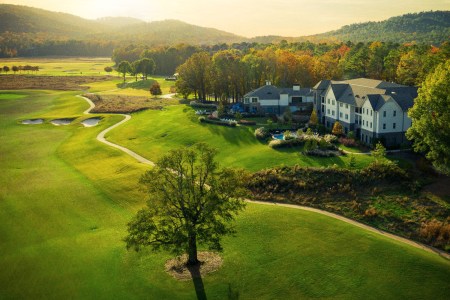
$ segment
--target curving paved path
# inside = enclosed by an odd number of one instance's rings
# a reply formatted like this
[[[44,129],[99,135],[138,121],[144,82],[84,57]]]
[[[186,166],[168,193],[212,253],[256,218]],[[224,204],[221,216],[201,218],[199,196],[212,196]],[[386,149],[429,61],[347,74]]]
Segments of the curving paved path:
[[[260,201],[246,199],[246,202],[263,205],[272,205],[286,207],[294,209],[298,209],[317,213],[331,217],[353,225],[358,227],[384,236],[392,239],[426,251],[432,253],[436,254],[442,257],[450,260],[450,254],[430,246],[401,237],[367,225],[331,212],[315,208],[304,206],[283,203]],[[129,155],[138,160],[139,162],[153,166],[155,165],[153,162],[126,148],[117,144],[110,142],[105,139],[105,134],[111,130],[117,127],[131,119],[131,115],[125,114],[119,114],[126,118],[112,126],[107,128],[98,134],[96,138],[99,141],[109,146],[119,149]],[[80,95],[77,96],[88,102],[90,106],[83,114],[90,114],[90,111],[96,106],[91,100]],[[169,93],[166,98],[173,97]],[[118,114],[110,114],[114,116]],[[367,153],[359,153],[363,155]]]
[[[99,141],[107,145],[118,149],[133,157],[141,163],[147,164],[153,166],[154,166],[154,163],[129,149],[114,143],[110,142],[105,139],[105,135],[111,130],[117,127],[131,119],[131,115],[125,114],[113,114],[116,115],[121,115],[125,117],[123,120],[107,128],[98,134],[96,138]],[[90,107],[85,111],[84,110],[84,114],[90,114],[90,112],[95,106],[95,104],[89,99],[80,95],[76,96],[79,97],[83,99],[89,103]]]

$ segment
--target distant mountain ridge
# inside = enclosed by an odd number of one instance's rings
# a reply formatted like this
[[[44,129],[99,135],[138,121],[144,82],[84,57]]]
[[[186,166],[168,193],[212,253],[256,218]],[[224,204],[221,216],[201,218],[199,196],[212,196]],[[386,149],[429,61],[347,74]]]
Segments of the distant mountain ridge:
[[[133,18],[125,17],[108,17],[95,20],[90,20],[69,14],[49,11],[31,7],[6,4],[0,4],[0,46],[6,54],[6,48],[31,49],[36,42],[49,41],[65,41],[69,40],[89,42],[98,42],[114,44],[125,43],[138,43],[150,46],[159,45],[171,45],[183,43],[194,45],[209,45],[225,43],[229,44],[245,42],[252,43],[277,43],[283,40],[290,42],[300,42],[304,41],[319,42],[344,42],[348,41],[357,42],[382,41],[389,42],[422,42],[430,44],[439,44],[450,39],[450,11],[441,11],[416,13],[395,17],[379,22],[370,22],[348,25],[337,30],[315,35],[297,37],[265,36],[247,38],[217,29],[198,26],[175,20],[148,22]],[[14,45],[18,43],[23,43],[18,47]]]

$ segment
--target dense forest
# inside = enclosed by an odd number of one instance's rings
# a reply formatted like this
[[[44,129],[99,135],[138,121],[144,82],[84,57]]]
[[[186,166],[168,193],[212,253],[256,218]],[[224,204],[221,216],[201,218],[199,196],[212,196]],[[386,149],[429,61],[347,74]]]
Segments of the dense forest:
[[[229,45],[223,44],[201,47],[182,44],[174,47],[152,47],[130,46],[114,49],[113,60],[118,64],[123,61],[133,62],[145,58],[153,60],[156,66],[156,73],[169,75],[175,72],[179,73],[177,84],[178,91],[186,96],[193,92],[203,99],[212,94],[216,98],[232,98],[237,99],[249,91],[262,85],[268,80],[280,87],[291,87],[295,82],[304,87],[311,87],[324,78],[337,80],[361,77],[391,81],[412,86],[420,85],[428,73],[432,72],[438,64],[450,59],[450,43],[444,43],[439,47],[422,44],[404,44],[379,42],[363,43],[339,43],[317,44],[309,42],[297,43],[288,43],[284,41],[275,45],[271,44],[243,43]]]
[[[186,44],[199,46],[204,48],[222,44],[249,44],[253,48],[258,44],[296,43],[310,41],[315,43],[366,42],[376,41],[400,43],[424,43],[438,46],[447,40],[450,35],[450,11],[426,12],[395,17],[381,22],[372,22],[349,25],[335,31],[312,36],[294,37],[270,36],[246,38],[216,29],[197,26],[174,20],[161,21],[148,23],[137,19],[113,17],[96,20],[88,20],[73,15],[48,11],[30,7],[4,4],[0,4],[0,57],[33,56],[57,55],[64,56],[111,56],[113,49],[132,44],[144,45],[148,47],[164,47],[170,45]]]

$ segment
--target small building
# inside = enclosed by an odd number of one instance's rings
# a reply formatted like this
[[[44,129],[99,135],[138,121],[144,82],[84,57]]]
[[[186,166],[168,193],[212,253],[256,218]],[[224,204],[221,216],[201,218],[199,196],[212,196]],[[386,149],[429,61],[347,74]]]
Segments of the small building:
[[[407,114],[408,109],[413,106],[414,100],[417,96],[417,88],[378,80],[360,78],[343,81],[338,81],[322,80],[313,88],[314,92],[314,105],[321,123],[330,129],[337,120],[343,125],[345,132],[354,131],[356,137],[366,144],[371,144],[376,140],[382,140],[385,146],[391,147],[409,143],[405,135],[406,130],[411,126],[411,120]]]
[[[295,85],[291,88],[278,88],[267,81],[265,85],[244,95],[243,100],[244,110],[251,113],[270,114],[282,115],[288,107],[293,112],[300,112],[309,113],[313,110],[314,95],[313,90],[309,88],[301,88],[300,85]]]

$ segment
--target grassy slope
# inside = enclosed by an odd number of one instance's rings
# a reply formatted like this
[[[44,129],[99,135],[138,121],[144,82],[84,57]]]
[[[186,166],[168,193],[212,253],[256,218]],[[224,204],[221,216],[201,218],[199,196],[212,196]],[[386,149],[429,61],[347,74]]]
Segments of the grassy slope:
[[[223,166],[243,167],[253,171],[283,164],[288,165],[298,164],[308,166],[323,166],[333,164],[344,167],[348,162],[348,157],[323,158],[317,159],[299,154],[299,149],[291,149],[275,150],[260,142],[253,136],[254,127],[247,127],[243,126],[232,128],[208,124],[201,124],[191,108],[181,105],[167,108],[163,111],[146,111],[134,114],[132,119],[118,130],[112,132],[106,137],[110,140],[130,148],[151,160],[155,160],[170,149],[184,145],[188,145],[198,142],[206,142],[220,150],[218,157]],[[365,156],[356,156],[357,166],[366,165],[372,158]]]
[[[64,127],[55,127],[49,124],[30,126],[18,124],[18,120],[31,117],[57,117],[76,116],[88,106],[70,93],[53,93],[34,91],[0,95],[0,154],[0,200],[0,291],[4,298],[82,298],[125,298],[194,299],[195,295],[192,282],[177,282],[163,272],[164,261],[170,255],[127,252],[121,239],[125,234],[125,224],[142,203],[142,196],[136,189],[137,178],[146,168],[120,152],[94,141],[97,132],[122,118],[118,116],[106,116],[99,127],[83,128],[77,124]],[[249,205],[246,211],[237,219],[238,235],[225,239],[224,265],[221,270],[203,279],[207,296],[211,299],[227,298],[229,288],[240,294],[242,299],[299,298],[333,297],[338,298],[445,298],[450,292],[447,280],[450,276],[450,263],[434,255],[406,246],[333,219],[311,213],[284,208]]]

